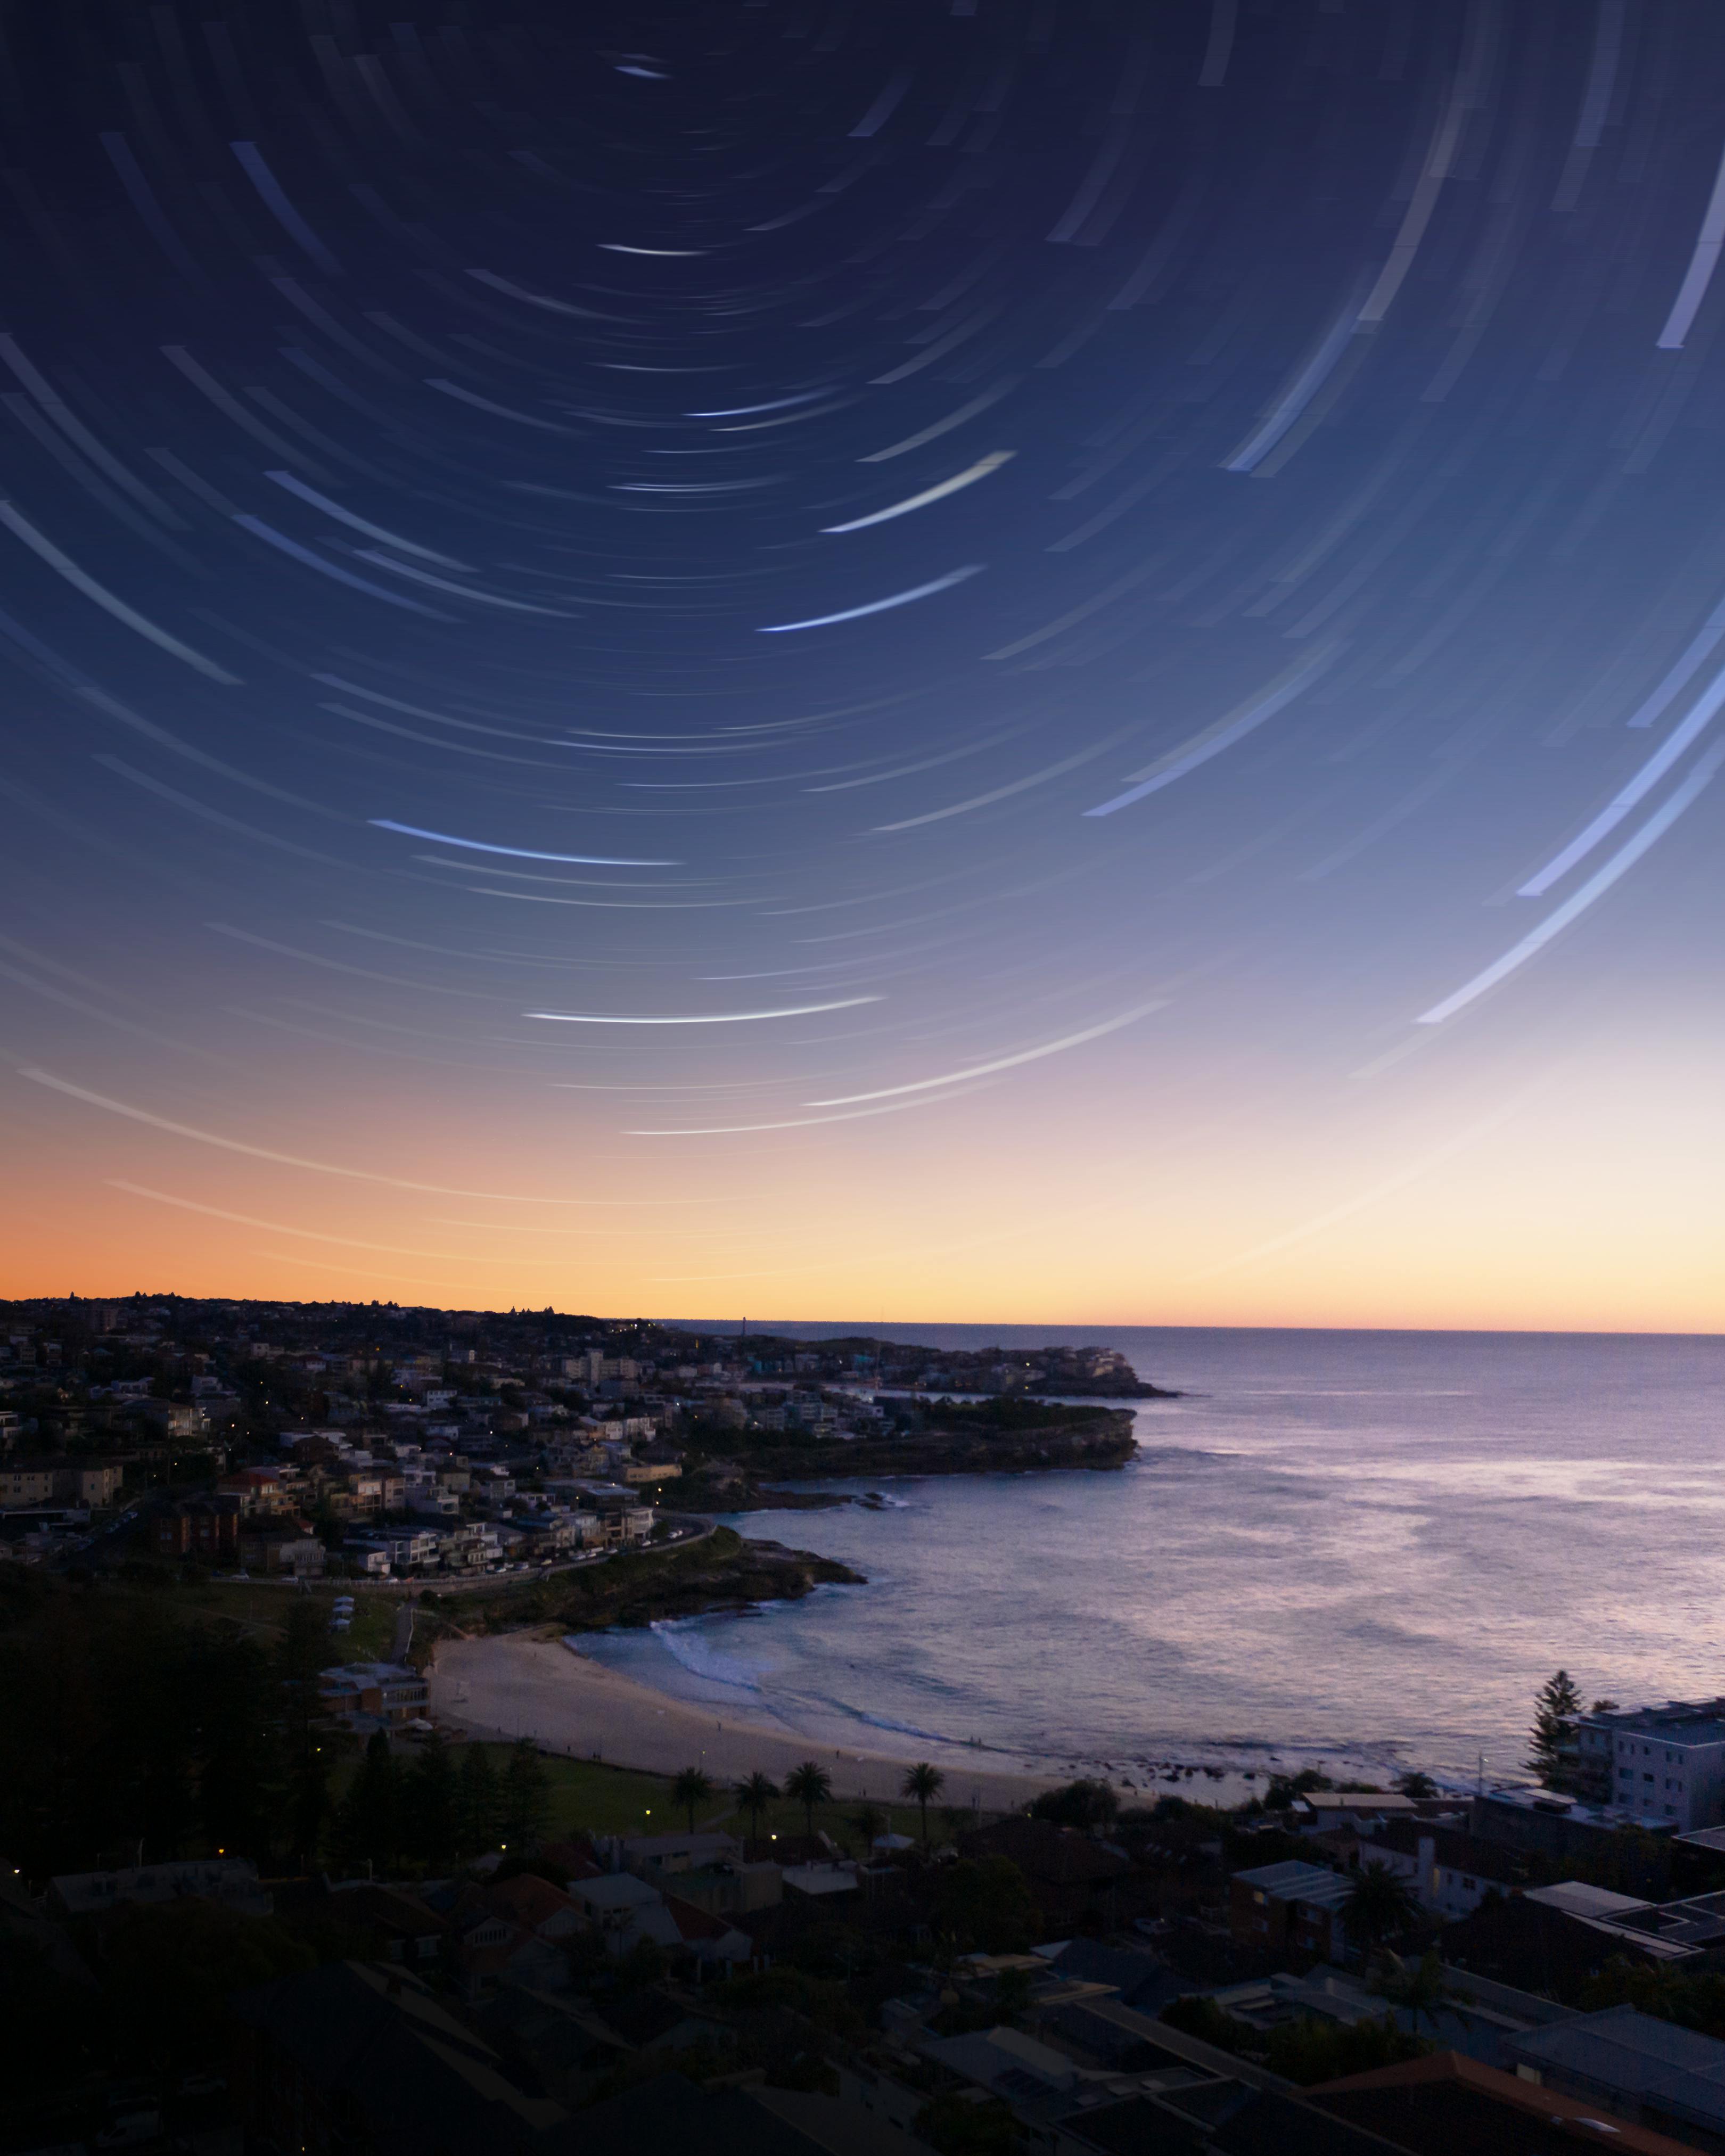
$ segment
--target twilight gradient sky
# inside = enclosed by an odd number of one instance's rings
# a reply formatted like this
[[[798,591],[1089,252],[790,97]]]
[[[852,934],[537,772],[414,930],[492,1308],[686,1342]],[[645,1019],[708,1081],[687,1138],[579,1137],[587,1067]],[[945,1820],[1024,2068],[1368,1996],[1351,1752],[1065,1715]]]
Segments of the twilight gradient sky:
[[[179,1292],[814,1317],[1717,1329],[1721,1313],[1719,767],[1725,738],[1725,11],[1701,0],[736,0],[654,10],[429,0],[63,0],[15,13],[0,72],[9,162],[0,362],[0,636],[8,742],[0,766],[0,1106],[7,1170],[0,1293]]]

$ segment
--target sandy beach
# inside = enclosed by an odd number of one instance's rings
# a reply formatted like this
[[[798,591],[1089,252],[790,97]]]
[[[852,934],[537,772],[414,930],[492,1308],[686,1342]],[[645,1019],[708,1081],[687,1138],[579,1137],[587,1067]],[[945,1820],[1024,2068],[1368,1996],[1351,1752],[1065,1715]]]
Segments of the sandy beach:
[[[911,1755],[833,1748],[787,1731],[782,1724],[716,1715],[626,1678],[555,1640],[507,1634],[480,1640],[441,1641],[430,1676],[430,1702],[436,1718],[480,1737],[529,1735],[552,1751],[668,1774],[695,1763],[721,1784],[762,1770],[776,1779],[811,1757],[829,1771],[838,1799],[894,1797]],[[923,1748],[948,1777],[943,1801],[994,1810],[1014,1810],[1055,1782],[1033,1775],[981,1769],[966,1748]]]

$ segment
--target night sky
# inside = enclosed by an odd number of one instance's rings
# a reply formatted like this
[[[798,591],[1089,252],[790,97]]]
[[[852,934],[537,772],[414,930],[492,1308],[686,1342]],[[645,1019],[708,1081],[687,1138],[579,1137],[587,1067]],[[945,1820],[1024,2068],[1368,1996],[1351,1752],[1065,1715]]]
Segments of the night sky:
[[[62,0],[6,11],[0,423],[0,1108],[8,1167],[0,1291],[252,1295],[697,1316],[1716,1329],[1720,1321],[1720,828],[1725,720],[1725,10],[1694,0],[755,0],[662,9],[403,0]]]

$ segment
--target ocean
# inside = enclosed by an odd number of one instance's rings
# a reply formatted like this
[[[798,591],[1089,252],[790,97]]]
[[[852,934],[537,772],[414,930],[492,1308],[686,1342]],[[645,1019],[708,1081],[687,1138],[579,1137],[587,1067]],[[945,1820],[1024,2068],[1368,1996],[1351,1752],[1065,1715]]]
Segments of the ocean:
[[[1314,1763],[1367,1779],[1417,1765],[1452,1785],[1521,1778],[1534,1690],[1562,1664],[1585,1696],[1635,1703],[1725,1691],[1721,1614],[1725,1575],[1725,1337],[878,1325],[768,1325],[803,1338],[865,1330],[950,1347],[1091,1341],[1121,1350],[1142,1375],[1186,1397],[1137,1404],[1138,1457],[1123,1471],[886,1481],[887,1508],[744,1515],[733,1525],[841,1559],[867,1576],[867,1586],[819,1589],[804,1602],[583,1640],[583,1650],[662,1691],[841,1745],[933,1758],[954,1770],[968,1763],[1063,1774],[1098,1771],[1137,1789],[1209,1772],[1239,1797],[1271,1770]]]

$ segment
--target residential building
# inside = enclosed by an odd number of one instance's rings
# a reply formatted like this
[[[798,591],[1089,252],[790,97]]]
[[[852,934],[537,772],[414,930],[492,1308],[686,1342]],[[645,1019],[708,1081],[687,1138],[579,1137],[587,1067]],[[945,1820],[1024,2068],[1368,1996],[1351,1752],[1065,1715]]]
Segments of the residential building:
[[[695,1831],[617,1838],[600,1837],[595,1846],[603,1853],[619,1858],[625,1870],[657,1886],[668,1877],[694,1871],[717,1862],[742,1861],[743,1846],[731,1835],[722,1831]]]
[[[97,1916],[128,1905],[159,1906],[194,1898],[210,1901],[245,1915],[270,1915],[273,1908],[272,1897],[260,1884],[255,1863],[249,1858],[219,1858],[183,1861],[54,1877],[49,1882],[46,1901],[52,1912],[66,1917]]]
[[[1702,1702],[1671,1702],[1661,1707],[1592,1714],[1580,1718],[1576,1731],[1579,1766],[1595,1800],[1611,1810],[1666,1825],[1681,1835],[1725,1823],[1725,1698]]]
[[[661,2074],[626,2093],[579,2113],[580,2156],[655,2156],[661,2151],[691,2156],[930,2156],[927,2143],[839,2099],[757,2086],[701,2088],[679,2074]]]
[[[196,1401],[177,1402],[146,1397],[137,1401],[137,1410],[159,1424],[164,1435],[171,1439],[195,1440],[208,1436],[210,1424],[204,1406]]]
[[[1485,1902],[1472,1915],[1444,1928],[1441,1948],[1445,1964],[1473,1978],[1523,1992],[1564,1998],[1577,1997],[1613,1960],[1655,1961],[1645,1944],[1596,1916],[1579,1916],[1548,1901],[1521,1893]]]
[[[645,1939],[667,1949],[680,1945],[682,1938],[657,1888],[630,1872],[619,1872],[589,1880],[571,1881],[568,1891],[591,1926],[602,1933],[608,1949],[621,1957]]]
[[[1717,1892],[1660,1903],[1641,1901],[1576,1881],[1527,1891],[1526,1899],[1561,1909],[1638,1948],[1642,1955],[1658,1961],[1691,1960],[1705,1953],[1711,1963],[1725,1946],[1725,1893]]]
[[[1671,1864],[1671,1885],[1679,1893],[1688,1894],[1725,1889],[1725,1827],[1702,1829],[1692,1834],[1675,1838],[1670,1846]]]
[[[357,1552],[382,1555],[387,1568],[402,1574],[436,1563],[440,1537],[429,1527],[403,1527],[362,1529],[347,1537],[344,1547]]]
[[[401,1512],[405,1503],[404,1478],[398,1472],[375,1467],[367,1467],[351,1473],[347,1479],[347,1489],[356,1512],[375,1516]]]
[[[596,1514],[559,1511],[514,1516],[511,1525],[523,1539],[523,1554],[531,1559],[564,1556],[580,1549],[600,1545],[603,1540],[603,1525]]]
[[[500,2053],[454,2015],[410,1971],[383,1964],[333,1963],[235,1996],[228,2007],[241,2031],[234,2089],[249,2149],[270,2156],[362,2148],[399,2156],[420,2149],[446,2156],[517,2156],[549,2143],[548,2133],[568,2117],[561,2104],[526,2093],[512,2079]]]
[[[496,1529],[486,1522],[465,1522],[442,1534],[439,1539],[439,1558],[444,1569],[464,1571],[480,1570],[501,1560],[503,1553]]]
[[[1626,1882],[1651,1895],[1663,1892],[1670,1867],[1670,1842],[1677,1831],[1677,1820],[1650,1814],[1630,1815],[1543,1789],[1500,1784],[1476,1795],[1471,1804],[1470,1830],[1478,1839],[1536,1854],[1558,1865],[1589,1867],[1609,1857],[1633,1874]],[[1636,1835],[1625,1834],[1630,1824],[1640,1830]]]
[[[122,1461],[82,1458],[56,1464],[54,1496],[61,1501],[95,1507],[112,1506],[121,1496],[125,1471]]]
[[[235,1495],[219,1495],[187,1500],[154,1517],[151,1524],[151,1541],[156,1555],[169,1558],[191,1558],[207,1563],[234,1566],[239,1559],[241,1515],[240,1501]]]
[[[1297,1832],[1321,1833],[1350,1829],[1364,1832],[1394,1819],[1414,1817],[1420,1808],[1416,1802],[1399,1793],[1371,1792],[1317,1792],[1300,1799],[1295,1807],[1291,1823]]]
[[[0,1467],[0,1509],[32,1507],[51,1502],[96,1507],[110,1506],[122,1486],[124,1466],[118,1461],[52,1455],[10,1460]]]
[[[566,1938],[583,1929],[585,1921],[580,1908],[569,1895],[547,1881],[532,1874],[522,1874],[481,1889],[488,1907],[546,1939]]]
[[[721,1859],[675,1876],[674,1884],[665,1888],[668,1906],[701,1910],[716,1920],[777,1906],[782,1902],[793,1874],[770,1860],[750,1864]]]
[[[1623,2005],[1574,2016],[1514,2038],[1507,2046],[1518,2076],[1703,2148],[1725,2149],[1725,2043]]]
[[[238,1496],[244,1515],[278,1512],[292,1509],[292,1496],[280,1471],[274,1468],[253,1466],[220,1478],[216,1486],[219,1493]]]
[[[598,1494],[593,1502],[603,1533],[603,1547],[619,1548],[644,1543],[649,1537],[655,1520],[652,1509],[636,1502],[632,1493]]]
[[[667,1461],[644,1461],[627,1462],[622,1469],[622,1478],[625,1485],[631,1487],[648,1486],[669,1481],[680,1476],[683,1470],[679,1463]]]
[[[1062,1937],[1098,1919],[1111,1929],[1108,1921],[1115,1888],[1131,1870],[1130,1860],[1121,1851],[1110,1849],[1083,1833],[1045,1821],[1019,1817],[966,1833],[961,1839],[962,1854],[977,1856],[999,1855],[1010,1858],[1024,1874],[1052,1937]]]
[[[588,2102],[598,2079],[630,2057],[631,2046],[584,1998],[510,1984],[501,1987],[477,2015],[485,2033],[503,2041],[511,2054],[528,2061],[545,2092],[574,2108]]]
[[[1404,2031],[1497,2067],[1505,2065],[1505,2041],[1562,2015],[1551,2003],[1502,1986],[1488,1985],[1445,1964],[1441,1973],[1448,1998],[1428,2010],[1395,2009],[1361,1976],[1321,1965],[1301,1977],[1283,1972],[1207,1994],[1229,2015],[1262,2033],[1291,2022],[1312,2020],[1348,2028],[1382,2022],[1389,2012]]]
[[[1489,1895],[1507,1893],[1528,1882],[1528,1861],[1500,1845],[1477,1840],[1468,1833],[1417,1819],[1399,1818],[1389,1820],[1358,1841],[1349,1862],[1359,1865],[1379,1864],[1408,1881],[1425,1907],[1448,1921],[1470,1915]]]
[[[783,1893],[810,1900],[824,1900],[859,1892],[863,1881],[857,1863],[852,1860],[828,1858],[815,1862],[783,1866],[781,1873]]]
[[[1053,1974],[1065,1979],[1108,1987],[1124,2006],[1154,2018],[1173,1999],[1190,1990],[1191,1982],[1155,1953],[1142,1949],[1111,1947],[1091,1938],[1078,1938],[1040,1947],[1034,1950]]]
[[[0,1509],[32,1509],[49,1502],[53,1497],[54,1476],[51,1466],[17,1463],[0,1466]]]
[[[1341,1912],[1355,1884],[1348,1875],[1295,1860],[1287,1861],[1234,1874],[1230,1881],[1229,1919],[1230,1933],[1239,1943],[1278,1955],[1322,1961],[1343,1961],[1348,1950]]]
[[[272,1573],[288,1573],[297,1578],[321,1578],[326,1568],[326,1553],[323,1544],[304,1520],[290,1519],[276,1522],[252,1532],[242,1531],[240,1543],[241,1563],[247,1569],[256,1568]]]
[[[556,1991],[568,1983],[567,1964],[559,1943],[586,1928],[586,1917],[578,1904],[549,1881],[532,1875],[522,1875],[491,1887],[465,1887],[458,1896],[451,1919],[456,1936],[455,1970],[464,1991],[470,1999],[486,1996],[503,1981]]]
[[[1597,2105],[1448,2051],[1317,2086],[1306,2091],[1307,2099],[1348,2125],[1379,2137],[1379,2146],[1408,2151],[1408,2156],[1461,2156],[1461,2151],[1514,2151],[1516,2156],[1568,2156],[1580,2144],[1610,2148],[1622,2156],[1692,2156],[1695,2145],[1632,2123],[1601,2121]]]

